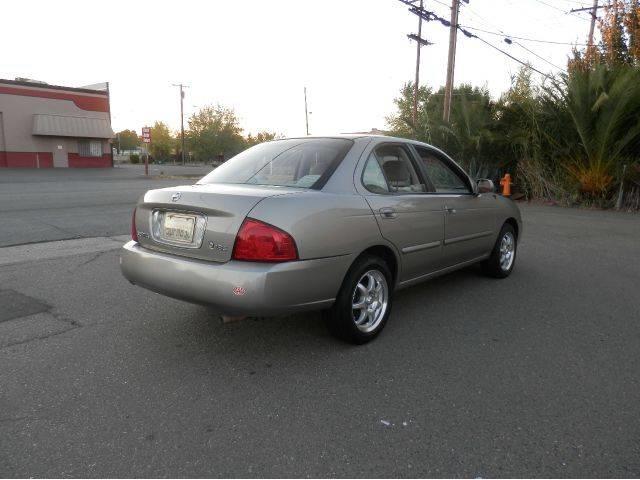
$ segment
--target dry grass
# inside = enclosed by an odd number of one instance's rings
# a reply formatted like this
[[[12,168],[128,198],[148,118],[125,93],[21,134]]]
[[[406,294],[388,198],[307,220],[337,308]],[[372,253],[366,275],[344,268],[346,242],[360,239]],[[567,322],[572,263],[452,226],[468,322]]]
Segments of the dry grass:
[[[539,160],[529,158],[518,161],[516,172],[516,179],[518,187],[528,200],[536,199],[556,202],[566,204],[570,203],[570,193],[561,186],[555,174]]]

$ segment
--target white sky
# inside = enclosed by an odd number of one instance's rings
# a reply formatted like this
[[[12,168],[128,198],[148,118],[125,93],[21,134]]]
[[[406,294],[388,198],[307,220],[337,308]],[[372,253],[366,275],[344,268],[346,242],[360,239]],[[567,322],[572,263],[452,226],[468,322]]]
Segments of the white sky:
[[[115,132],[128,127],[139,131],[142,126],[162,119],[175,129],[179,127],[179,94],[172,82],[189,84],[185,100],[185,119],[200,106],[218,103],[234,108],[246,133],[269,129],[289,136],[304,135],[304,85],[308,90],[311,134],[359,131],[385,127],[385,117],[394,111],[393,101],[403,83],[414,78],[416,45],[405,34],[417,32],[417,17],[397,0],[310,0],[108,1],[21,1],[3,2],[0,8],[2,57],[0,78],[28,77],[59,85],[80,86],[109,80],[112,94],[112,121]],[[590,0],[472,0],[461,8],[459,24],[526,37],[566,42],[585,42],[589,26],[588,13],[566,15],[569,9],[591,4]],[[494,96],[505,90],[520,65],[478,41],[458,35],[455,81],[488,86]],[[436,22],[423,23],[423,36],[436,43],[422,49],[421,82],[435,87],[444,84],[449,30]],[[509,46],[498,36],[475,32],[487,40],[545,72],[558,70],[515,44]],[[572,47],[521,41],[524,46],[552,63],[564,67]],[[450,0],[425,0],[425,7],[448,19]]]

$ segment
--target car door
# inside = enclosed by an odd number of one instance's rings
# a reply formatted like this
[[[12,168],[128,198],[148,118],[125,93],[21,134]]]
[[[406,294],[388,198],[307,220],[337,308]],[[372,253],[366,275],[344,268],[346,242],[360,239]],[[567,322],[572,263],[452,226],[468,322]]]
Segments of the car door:
[[[490,252],[497,233],[495,229],[495,194],[476,194],[472,181],[457,164],[437,150],[415,145],[414,147],[418,155],[423,173],[434,187],[436,195],[442,200],[445,214],[444,219],[444,232],[443,263],[446,267],[472,260],[477,259]]]
[[[415,158],[409,146],[402,143],[383,143],[375,146],[368,155],[362,173],[361,179],[364,195],[374,213],[383,237],[395,245],[401,256],[402,271],[400,281],[406,281],[439,269],[442,264],[442,244],[444,232],[444,214],[441,197],[427,193],[430,189],[419,172]]]

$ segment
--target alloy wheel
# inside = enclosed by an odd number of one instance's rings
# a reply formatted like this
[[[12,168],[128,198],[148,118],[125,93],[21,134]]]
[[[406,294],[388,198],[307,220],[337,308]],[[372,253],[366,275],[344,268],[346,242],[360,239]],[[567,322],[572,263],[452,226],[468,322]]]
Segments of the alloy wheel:
[[[366,333],[375,330],[381,322],[384,317],[388,307],[389,291],[387,281],[384,275],[379,270],[369,270],[361,276],[355,287],[352,297],[352,318],[357,328],[361,331]]]
[[[501,240],[500,247],[500,257],[499,261],[501,269],[506,272],[510,269],[513,263],[515,256],[515,238],[512,232],[506,231]]]

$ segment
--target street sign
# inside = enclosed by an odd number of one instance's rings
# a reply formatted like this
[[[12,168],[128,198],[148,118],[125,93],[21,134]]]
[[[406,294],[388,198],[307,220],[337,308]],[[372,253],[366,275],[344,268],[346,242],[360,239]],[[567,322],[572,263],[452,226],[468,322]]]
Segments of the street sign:
[[[144,143],[150,143],[151,141],[151,132],[150,127],[143,127],[142,130],[142,139]]]

